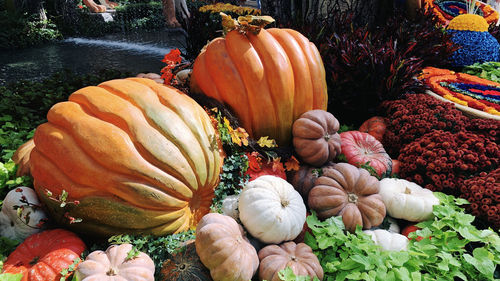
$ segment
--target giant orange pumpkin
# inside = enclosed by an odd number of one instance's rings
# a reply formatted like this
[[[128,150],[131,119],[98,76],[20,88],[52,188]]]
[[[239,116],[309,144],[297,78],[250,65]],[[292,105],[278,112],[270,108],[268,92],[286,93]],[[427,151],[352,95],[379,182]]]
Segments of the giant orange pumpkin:
[[[35,146],[30,156],[30,167],[36,191],[54,217],[63,221],[70,216],[84,221],[70,225],[84,232],[105,235],[121,233],[142,233],[163,234],[184,231],[195,225],[202,216],[208,212],[212,201],[214,188],[218,182],[222,160],[216,134],[208,115],[195,101],[175,89],[160,85],[149,79],[129,78],[130,79],[108,81],[96,86],[87,87],[77,91],[69,97],[69,101],[55,104],[47,114],[48,121],[37,128],[34,137]],[[79,200],[79,205],[68,204],[63,209],[58,202],[48,198],[47,190],[51,192],[53,197],[60,195],[64,189],[69,193],[68,201]]]
[[[327,91],[324,66],[316,46],[298,32],[290,29],[279,29],[275,28],[251,30],[246,22],[240,26],[236,23],[235,29],[227,33],[225,37],[216,38],[208,44],[195,60],[191,80],[191,91],[198,93],[203,93],[224,103],[233,109],[241,121],[243,126],[252,137],[268,136],[274,139],[281,145],[289,145],[292,137],[291,132],[292,124],[302,113],[314,109],[326,110],[327,104]]]

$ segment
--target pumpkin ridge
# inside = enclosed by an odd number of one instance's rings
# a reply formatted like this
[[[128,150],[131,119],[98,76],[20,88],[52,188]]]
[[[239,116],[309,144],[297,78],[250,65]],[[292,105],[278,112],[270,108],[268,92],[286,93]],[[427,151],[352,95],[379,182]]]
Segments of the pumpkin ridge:
[[[233,61],[243,83],[244,87],[250,114],[250,124],[243,123],[244,127],[250,127],[252,132],[271,136],[271,132],[270,127],[277,127],[276,110],[272,105],[264,106],[272,101],[267,79],[265,77],[264,67],[259,55],[247,37],[235,31],[230,31],[225,38],[225,42],[229,55]],[[240,53],[240,50],[249,50],[243,54]],[[257,69],[258,71],[252,71],[249,69]],[[261,108],[255,107],[261,104]]]
[[[278,124],[293,124],[293,111],[292,107],[293,103],[293,96],[295,92],[295,88],[291,64],[287,54],[284,49],[274,37],[264,29],[257,35],[247,34],[247,37],[258,54],[264,68],[264,73],[269,86],[270,86],[272,106],[275,110],[275,117]],[[278,126],[278,140],[284,143],[288,143],[291,138],[291,132],[284,126]]]
[[[219,150],[221,147],[217,128],[215,128],[205,110],[194,100],[185,94],[170,86],[167,87],[173,89],[180,95],[178,96],[163,94],[164,88],[155,84],[154,91],[157,91],[161,103],[174,109],[177,113],[186,123],[199,143],[205,155],[205,163],[208,168],[207,173],[207,178],[203,185],[214,185],[219,180],[218,176],[222,167],[223,159]],[[183,102],[188,104],[189,108],[197,112],[197,114],[193,114],[192,112],[188,112],[185,108],[180,106]],[[212,141],[215,141],[216,148],[212,148]],[[181,99],[181,96],[189,97],[186,99]],[[202,128],[198,125],[201,124]],[[219,153],[214,153],[216,151]]]
[[[315,59],[307,59],[307,65],[310,71],[310,75],[309,79],[311,80],[313,88],[313,105],[312,109],[321,109],[326,110],[328,96],[327,95],[326,80],[317,79],[317,77],[324,77],[325,75],[324,65],[321,59],[321,57],[316,47],[313,43],[309,42],[309,40],[301,34],[295,30],[291,29],[283,29],[287,32],[294,37],[304,53],[306,57]],[[323,92],[323,95],[318,95],[317,92]],[[321,68],[318,74],[318,66]]]
[[[207,50],[203,49],[198,56],[193,65],[193,71],[191,77],[191,85],[193,92],[199,93],[203,93],[202,88],[204,89],[206,95],[214,98],[220,101],[221,99],[220,94],[214,84],[206,79],[196,79],[196,77],[205,78],[202,73],[208,73],[208,70],[206,68],[206,63],[205,59],[206,51]]]
[[[64,177],[64,181],[65,180],[72,183],[71,186],[84,186],[85,188],[79,190],[86,193],[79,193],[78,196],[87,196],[98,193],[103,194],[110,194],[109,192],[103,191],[97,189],[92,186],[79,184],[75,182],[59,169],[59,167],[53,163],[54,162],[39,151],[41,150],[33,150],[31,154],[31,159],[38,159],[36,158],[44,159],[44,166],[40,167],[35,167],[31,168],[34,178],[38,173],[38,169],[41,168],[42,172],[39,174],[51,175],[55,172],[58,177]],[[40,186],[37,181],[34,180],[34,187],[37,192],[38,196],[40,196],[39,193],[45,193],[45,187]],[[69,185],[63,185],[65,186],[53,187],[51,192],[62,193],[63,187]],[[71,199],[74,195],[73,193],[68,195]],[[52,167],[46,167],[50,165]],[[57,188],[56,190],[53,188]]]
[[[182,161],[185,157],[175,144],[169,140],[155,128],[151,126],[143,112],[129,101],[113,94],[113,96],[118,98],[129,104],[144,117],[144,121],[156,133],[164,139],[158,140],[163,142],[167,141],[169,147],[164,147],[172,153],[177,152],[181,157],[175,157],[177,163],[167,163],[168,159],[159,159],[143,144],[151,135],[143,135],[144,131],[140,131],[136,128],[131,128],[136,132],[132,132],[130,126],[134,127],[134,123],[130,124],[122,116],[128,113],[124,110],[119,112],[109,111],[113,108],[103,108],[109,112],[102,111],[102,107],[93,103],[87,95],[92,95],[92,93],[81,93],[81,91],[77,91],[69,97],[70,101],[79,104],[83,111],[90,116],[116,126],[128,135],[137,151],[142,157],[146,161],[154,166],[159,167],[168,174],[172,176],[187,186],[193,186],[193,180],[198,184],[194,170],[188,163],[184,163],[181,168],[175,168],[171,164],[178,164],[178,161]],[[130,115],[129,118],[134,119],[134,122],[141,122],[134,116]],[[188,172],[191,180],[185,176]],[[181,174],[179,170],[187,169]],[[186,196],[179,193],[182,198]],[[107,91],[105,95],[110,95]]]
[[[272,28],[267,30],[279,43],[282,46],[290,61],[293,71],[295,86],[293,101],[293,112],[292,121],[298,119],[301,114],[312,109],[312,103],[310,107],[306,101],[313,98],[313,89],[312,80],[310,79],[311,75],[305,54],[297,40],[285,29]],[[303,95],[299,94],[301,93],[306,93]]]
[[[129,96],[123,91],[106,84],[104,84],[110,81],[99,84],[98,86],[117,96],[118,96],[128,101],[142,112],[146,120],[149,124],[152,127],[177,147],[183,148],[180,151],[189,164],[192,170],[201,171],[195,174],[198,186],[201,185],[200,173],[203,170],[208,173],[204,168],[199,167],[194,159],[199,158],[196,156],[200,155],[199,151],[191,151],[191,149],[196,149],[191,145],[187,146],[185,143],[186,139],[184,141],[177,139],[177,140],[172,137],[171,132],[173,128],[164,127],[160,122],[161,118],[154,118],[155,114],[159,113],[156,108],[151,110],[153,114],[147,114],[146,109],[139,105],[138,101]],[[188,131],[192,134],[189,138],[189,143],[196,139],[189,128],[185,121],[180,118],[174,110],[162,104],[163,108],[161,110],[172,117],[176,118],[175,122],[168,122],[171,124],[175,123],[177,124],[181,123],[186,127],[181,131],[186,133],[181,135],[186,136]],[[139,84],[153,92],[161,105],[160,99],[158,96],[153,90],[145,85],[136,82],[130,81],[132,83]],[[143,102],[148,103],[145,99]],[[197,147],[202,150],[201,146]],[[186,130],[187,127],[190,130]],[[196,189],[193,185],[193,189]]]
[[[103,193],[103,189],[99,187],[98,183],[94,182],[92,177],[84,177],[92,182],[83,182],[74,177],[79,175],[68,174],[67,168],[71,167],[63,164],[65,163],[63,162],[54,161],[53,157],[57,157],[54,153],[54,149],[67,147],[68,146],[63,144],[55,147],[50,146],[57,144],[53,139],[45,145],[36,147],[37,148],[33,151],[40,154],[46,160],[45,164],[46,166],[48,161],[58,169],[50,170],[49,174],[56,173],[64,175],[66,179],[73,183],[71,186],[78,186],[79,191],[88,191],[81,188],[86,187],[90,187],[98,192]],[[141,182],[148,183],[144,179],[136,176],[125,175],[118,171],[114,171],[113,176],[109,177],[111,183],[115,181],[114,178],[119,182],[119,186],[110,185],[111,192],[107,190],[104,193],[110,196],[117,196],[125,200],[128,199],[132,199],[132,204],[150,209],[155,206],[145,201],[143,204],[139,204],[122,191],[122,186],[127,184],[124,181],[136,182],[141,183]],[[90,173],[100,173],[100,167],[104,167],[89,154],[85,153],[83,149],[75,139],[71,133],[61,129],[65,136],[66,141],[70,141],[70,147],[74,147],[71,155],[77,155],[80,163],[84,162],[84,159],[89,162],[90,167],[85,169],[89,169]],[[164,190],[159,189],[147,184],[148,187],[153,188],[164,196],[171,198],[169,201],[176,200],[186,201],[188,198],[173,189],[165,189],[175,194],[170,194]],[[47,123],[41,125],[35,134],[35,140],[37,140],[39,135],[44,133],[43,127],[51,126],[53,131],[61,127],[52,123]],[[80,197],[71,192],[70,198]],[[43,152],[45,149],[49,149],[48,153]],[[34,189],[38,189],[37,184]],[[82,153],[74,154],[79,151]],[[32,158],[36,159],[36,155]],[[150,184],[157,184],[153,182]]]
[[[98,87],[102,87],[112,94],[119,96],[130,102],[142,112],[148,123],[170,141],[178,147],[182,148],[181,152],[194,170],[198,171],[195,175],[197,176],[198,184],[205,181],[208,173],[205,167],[201,167],[197,164],[200,156],[204,153],[199,153],[203,150],[201,146],[193,146],[192,142],[198,142],[195,136],[186,122],[174,109],[161,103],[161,98],[153,89],[144,84],[125,79],[126,80],[113,80],[101,83]],[[131,86],[137,86],[144,87],[147,92],[151,92],[149,96],[142,93],[136,93],[137,89],[130,90],[126,87],[131,85],[126,82],[133,84]],[[175,134],[179,131],[184,132],[184,134]],[[177,127],[170,127],[172,123]],[[175,122],[171,122],[173,118]],[[185,144],[190,142],[190,145]]]
[[[212,82],[218,90],[222,88],[226,90],[219,91],[222,100],[235,112],[233,109],[245,103],[249,104],[248,101],[248,93],[242,80],[242,76],[239,72],[228,53],[228,48],[225,39],[219,38],[214,40],[208,46],[205,54],[206,66],[209,75]],[[252,124],[251,107],[241,107],[238,116],[243,124]],[[247,132],[251,133],[252,131],[251,125]],[[224,75],[217,75],[217,73],[224,73]]]
[[[95,161],[112,171],[119,173],[129,173],[155,185],[167,187],[165,190],[182,188],[189,195],[193,192],[188,188],[183,188],[181,184],[176,186],[180,181],[166,173],[157,167],[153,166],[148,162],[138,153],[128,135],[115,126],[104,121],[82,114],[81,107],[79,104],[72,102],[63,102],[55,105],[47,114],[50,124],[57,124],[66,129],[68,127],[72,129],[67,133],[73,137],[79,148]],[[122,161],[122,159],[127,159],[135,161]],[[100,149],[93,149],[98,146]]]

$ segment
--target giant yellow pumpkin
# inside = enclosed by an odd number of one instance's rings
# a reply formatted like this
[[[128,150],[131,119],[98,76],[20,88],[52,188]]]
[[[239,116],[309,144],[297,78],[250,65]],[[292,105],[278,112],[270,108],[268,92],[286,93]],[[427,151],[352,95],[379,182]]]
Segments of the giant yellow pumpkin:
[[[149,79],[131,78],[122,80],[111,80],[96,86],[87,87],[74,92],[67,102],[58,103],[51,108],[47,116],[48,121],[37,128],[34,137],[35,146],[30,155],[30,167],[36,191],[55,219],[66,222],[68,217],[81,218],[82,222],[70,225],[78,230],[101,235],[124,233],[150,233],[158,235],[186,230],[194,226],[209,209],[218,180],[222,161],[216,133],[206,112],[193,100],[175,89],[160,85]],[[68,202],[78,200],[79,204],[68,204],[62,209],[59,203],[48,197],[49,190],[53,198],[61,195],[63,190],[69,193]]]
[[[252,137],[268,136],[275,139],[280,145],[289,145],[292,137],[291,131],[292,123],[304,112],[315,109],[327,110],[327,89],[323,62],[315,45],[298,32],[290,29],[266,29],[248,30],[248,22],[240,26],[236,23],[228,22],[234,25],[233,30],[227,33],[225,37],[216,38],[208,44],[195,60],[191,80],[191,91],[201,93],[218,100],[231,107],[241,121],[243,126]]]

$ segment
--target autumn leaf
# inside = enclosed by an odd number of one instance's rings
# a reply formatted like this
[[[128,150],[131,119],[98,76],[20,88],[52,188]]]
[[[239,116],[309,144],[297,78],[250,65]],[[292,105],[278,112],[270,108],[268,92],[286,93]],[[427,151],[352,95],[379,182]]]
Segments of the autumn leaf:
[[[285,163],[286,172],[287,171],[298,171],[300,167],[299,164],[298,160],[293,156],[292,157],[288,159]]]
[[[181,63],[182,59],[180,55],[182,54],[178,48],[174,49],[172,49],[169,53],[165,55],[163,60],[161,61],[164,62],[168,65],[166,66],[172,65],[176,65],[180,63]]]
[[[267,138],[269,137],[267,136],[263,137],[259,137],[261,138],[257,141],[257,144],[261,147],[266,147],[270,148],[277,147],[275,140]]]
[[[279,157],[277,158],[273,158],[273,161],[272,168],[274,172],[284,172],[285,170],[282,163],[281,162],[281,158]]]

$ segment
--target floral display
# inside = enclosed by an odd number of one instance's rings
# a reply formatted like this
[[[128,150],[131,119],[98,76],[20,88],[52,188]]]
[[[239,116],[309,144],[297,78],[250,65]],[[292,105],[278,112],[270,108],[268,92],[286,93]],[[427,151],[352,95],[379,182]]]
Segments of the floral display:
[[[442,25],[446,26],[452,19],[459,15],[467,13],[468,0],[424,0],[424,5],[426,10],[431,12],[436,15]],[[499,15],[492,7],[484,3],[480,2],[475,2],[478,9],[478,14],[483,17],[484,17],[488,24],[496,23],[498,21]]]
[[[486,119],[471,119],[466,126],[466,129],[469,131],[482,136],[489,139],[493,142],[500,143],[500,120]]]
[[[453,53],[451,58],[453,66],[460,67],[471,65],[475,63],[489,61],[498,61],[499,57],[500,45],[496,39],[488,32],[488,24],[484,18],[478,15],[470,14],[466,14],[455,17],[451,20],[447,28],[448,32],[452,35],[451,39],[453,42],[461,47]]]
[[[406,95],[403,99],[382,103],[383,109],[387,115],[388,125],[386,133],[384,134],[383,145],[386,150],[391,156],[396,157],[403,146],[428,133],[434,130],[439,130],[457,132],[464,130],[468,119],[459,110],[455,109],[451,103],[446,103],[424,94],[417,94],[413,95]]]
[[[471,204],[466,206],[466,209],[474,216],[482,218],[488,222],[496,229],[500,229],[500,169],[497,169],[489,173],[483,171],[476,177],[464,181],[464,183],[461,187],[461,197],[469,201]]]
[[[492,170],[498,167],[500,160],[500,146],[497,144],[481,136],[468,132],[462,131],[457,133],[447,132],[440,130],[434,130],[402,148],[401,152],[398,159],[401,163],[401,167],[400,176],[433,191],[442,191],[449,194],[457,195],[461,195],[461,189],[464,185],[464,181],[470,178]]]
[[[433,92],[453,102],[491,114],[500,116],[500,83],[495,82],[464,73],[456,73],[452,71],[443,69],[438,69],[429,67],[424,69],[421,77],[426,85],[427,84]]]
[[[187,33],[184,47],[166,49],[161,70],[146,70],[138,76],[120,80],[129,74],[86,78],[79,82],[62,75],[41,82],[22,80],[0,88],[0,199],[0,281],[58,281],[123,280],[276,281],[387,280],[438,281],[467,280],[498,281],[500,273],[500,62],[481,62],[500,59],[500,30],[492,27],[499,15],[491,7],[475,0],[421,0],[427,9],[383,17],[362,24],[351,11],[336,12],[330,7],[304,7],[288,0],[262,1],[264,11],[277,2],[277,21],[238,0],[188,0],[186,9],[192,14],[182,23]],[[288,24],[279,14],[291,8]],[[460,71],[452,67],[476,62],[480,62]]]

